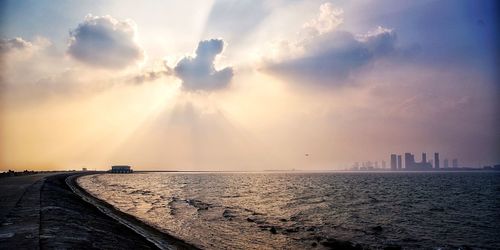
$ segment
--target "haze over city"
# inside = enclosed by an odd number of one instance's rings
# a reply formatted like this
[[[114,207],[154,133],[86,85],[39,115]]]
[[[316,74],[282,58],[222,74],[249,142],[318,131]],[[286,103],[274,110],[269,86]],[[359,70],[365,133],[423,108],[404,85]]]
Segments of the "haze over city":
[[[0,170],[50,170],[74,168],[105,169],[114,164],[128,164],[139,170],[266,170],[270,169],[331,170],[350,168],[353,163],[372,159],[389,161],[392,153],[416,152],[437,152],[450,159],[459,158],[460,165],[476,167],[500,162],[500,100],[498,48],[498,19],[496,1],[326,1],[140,1],[43,1],[5,1],[1,3],[0,78]]]

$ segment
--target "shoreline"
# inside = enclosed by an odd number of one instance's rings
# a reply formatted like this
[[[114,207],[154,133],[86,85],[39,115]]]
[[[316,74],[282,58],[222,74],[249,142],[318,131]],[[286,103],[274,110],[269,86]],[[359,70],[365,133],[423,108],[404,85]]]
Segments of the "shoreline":
[[[73,172],[71,173],[54,173],[35,180],[22,179],[18,177],[7,177],[12,184],[0,186],[0,191],[5,194],[11,191],[13,186],[19,186],[21,195],[2,195],[2,201],[11,204],[9,209],[1,219],[0,230],[0,249],[198,249],[163,233],[139,221],[135,217],[116,211],[112,214],[123,216],[126,220],[120,220],[102,211],[95,205],[73,191],[82,190],[74,181],[81,176],[100,172]],[[156,237],[156,241],[148,238],[152,235]],[[92,202],[94,196],[87,196]],[[108,209],[115,209],[108,204]],[[138,228],[142,228],[140,232],[145,234],[138,233]]]
[[[95,174],[100,174],[100,172],[89,173],[72,175],[65,179],[65,181],[69,188],[84,201],[87,202],[95,207],[104,214],[130,229],[150,242],[160,249],[198,249],[197,247],[193,246],[182,240],[163,232],[140,220],[133,216],[118,210],[108,203],[88,193],[85,189],[78,185],[77,180],[80,176]]]

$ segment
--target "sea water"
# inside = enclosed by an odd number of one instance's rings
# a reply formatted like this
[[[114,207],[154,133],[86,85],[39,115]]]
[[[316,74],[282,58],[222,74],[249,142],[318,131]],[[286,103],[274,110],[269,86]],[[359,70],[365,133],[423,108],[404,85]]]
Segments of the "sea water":
[[[324,243],[330,239],[343,240],[375,249],[396,245],[408,249],[422,248],[427,249],[455,249],[467,247],[481,249],[500,249],[500,173],[484,172],[382,172],[364,173],[356,172],[304,173],[300,172],[278,173],[154,173],[115,174],[101,174],[85,176],[78,180],[79,184],[93,195],[108,202],[116,208],[136,217],[162,231],[196,246],[207,249],[285,249],[324,248]]]

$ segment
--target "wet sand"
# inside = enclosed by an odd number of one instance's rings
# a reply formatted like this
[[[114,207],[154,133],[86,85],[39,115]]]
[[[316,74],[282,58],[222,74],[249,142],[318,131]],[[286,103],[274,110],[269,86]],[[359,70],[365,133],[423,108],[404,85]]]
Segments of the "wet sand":
[[[125,249],[157,249],[158,247],[126,226],[121,224],[103,213],[93,205],[83,200],[71,190],[65,182],[66,178],[76,173],[66,173],[62,174],[49,174],[41,176],[33,176],[11,177],[2,178],[0,188],[0,195],[2,207],[2,221],[0,227],[0,249]]]

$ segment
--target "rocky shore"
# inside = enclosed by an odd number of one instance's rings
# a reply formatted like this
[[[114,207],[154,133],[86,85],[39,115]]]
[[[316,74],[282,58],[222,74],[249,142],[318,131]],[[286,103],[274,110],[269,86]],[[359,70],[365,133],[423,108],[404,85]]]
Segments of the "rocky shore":
[[[27,186],[21,196],[1,219],[0,234],[0,249],[140,249],[188,249],[193,247],[181,242],[174,242],[174,244],[156,245],[154,241],[149,240],[130,227],[118,222],[92,204],[85,201],[70,188],[72,181],[67,182],[67,178],[72,176],[71,181],[81,173],[64,173],[45,176]],[[171,238],[156,231],[156,236],[171,242]],[[8,202],[17,197],[2,195],[2,201]],[[0,185],[1,191],[5,191],[6,187]],[[155,229],[145,227],[146,231]],[[139,227],[144,226],[138,222]],[[135,223],[131,219],[129,223]]]

